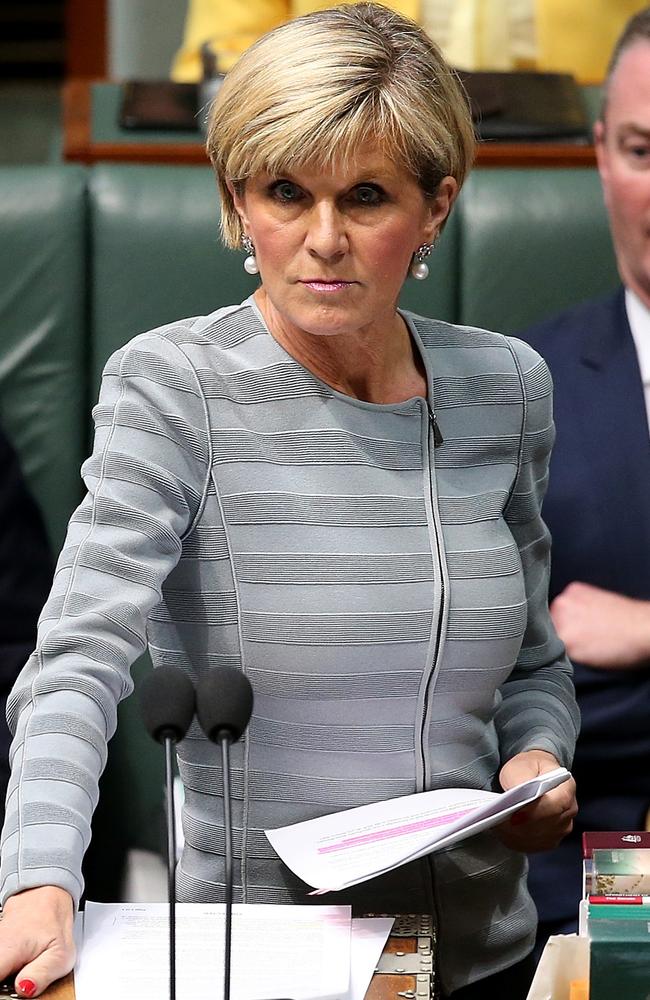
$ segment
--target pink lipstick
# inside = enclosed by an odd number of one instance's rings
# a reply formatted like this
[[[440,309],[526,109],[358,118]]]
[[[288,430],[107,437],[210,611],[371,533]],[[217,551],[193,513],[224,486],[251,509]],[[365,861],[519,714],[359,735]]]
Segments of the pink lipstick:
[[[353,282],[333,280],[328,281],[315,279],[300,282],[314,291],[324,293],[331,293],[340,291],[349,287],[353,284]]]

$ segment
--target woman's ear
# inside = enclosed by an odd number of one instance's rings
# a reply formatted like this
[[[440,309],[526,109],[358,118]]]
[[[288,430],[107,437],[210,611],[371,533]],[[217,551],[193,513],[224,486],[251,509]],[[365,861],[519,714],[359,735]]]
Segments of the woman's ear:
[[[245,207],[245,190],[243,184],[235,185],[232,181],[228,180],[226,184],[232,198],[235,209],[240,218],[244,230],[248,230],[248,220]]]
[[[426,223],[425,242],[433,242],[440,231],[450,212],[458,193],[458,184],[454,177],[446,176],[441,181],[434,197],[427,200],[429,211],[429,216]]]

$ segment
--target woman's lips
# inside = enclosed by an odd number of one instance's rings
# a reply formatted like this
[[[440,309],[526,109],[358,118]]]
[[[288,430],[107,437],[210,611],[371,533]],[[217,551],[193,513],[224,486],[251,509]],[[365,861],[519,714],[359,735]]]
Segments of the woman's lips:
[[[354,282],[349,281],[333,280],[310,279],[299,282],[316,292],[331,293],[343,290],[352,286]]]

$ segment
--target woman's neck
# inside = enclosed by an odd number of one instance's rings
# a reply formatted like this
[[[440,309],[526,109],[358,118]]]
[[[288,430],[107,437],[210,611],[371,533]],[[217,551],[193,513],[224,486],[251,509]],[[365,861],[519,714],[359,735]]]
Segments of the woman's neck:
[[[334,335],[314,335],[301,330],[286,320],[274,307],[264,289],[260,287],[253,297],[273,338],[298,362],[335,390],[358,399],[381,404],[396,403],[413,397],[427,395],[427,383],[424,365],[403,318],[396,312],[383,328],[372,327]]]

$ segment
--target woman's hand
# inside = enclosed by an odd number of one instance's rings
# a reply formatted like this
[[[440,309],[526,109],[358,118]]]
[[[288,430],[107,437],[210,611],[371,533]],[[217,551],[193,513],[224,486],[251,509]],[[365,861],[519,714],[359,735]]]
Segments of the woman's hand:
[[[495,827],[495,831],[504,845],[512,849],[527,853],[535,853],[553,848],[571,831],[577,810],[574,779],[570,778],[546,793],[533,803],[512,814],[507,820]],[[540,750],[532,750],[515,755],[501,768],[499,779],[502,789],[507,790],[528,780],[555,769],[560,766],[553,754]]]
[[[67,974],[73,967],[75,959],[75,947],[73,937],[73,902],[69,893],[59,887],[45,886],[24,891],[8,898],[5,904],[0,925],[0,980],[15,974],[16,991],[20,997],[37,997],[55,980]]]

